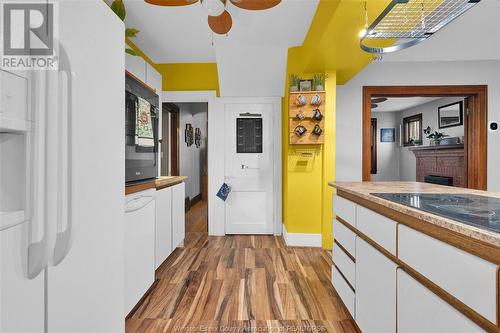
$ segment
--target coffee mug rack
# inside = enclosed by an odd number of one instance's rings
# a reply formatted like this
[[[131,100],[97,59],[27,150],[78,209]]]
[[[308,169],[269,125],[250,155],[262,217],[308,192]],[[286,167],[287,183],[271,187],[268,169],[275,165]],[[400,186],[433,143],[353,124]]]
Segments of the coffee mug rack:
[[[325,112],[325,91],[303,91],[301,92],[294,92],[290,93],[289,106],[289,143],[293,145],[305,145],[324,144],[324,127],[326,115]],[[314,103],[320,101],[320,103]]]

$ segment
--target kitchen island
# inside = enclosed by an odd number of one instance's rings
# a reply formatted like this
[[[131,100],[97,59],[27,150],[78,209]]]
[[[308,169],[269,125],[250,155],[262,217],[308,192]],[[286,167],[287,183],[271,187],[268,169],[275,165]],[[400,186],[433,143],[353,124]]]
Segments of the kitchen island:
[[[496,232],[498,220],[496,202],[500,194],[412,182],[336,182],[329,184],[335,188],[333,233],[334,237],[332,277],[333,285],[363,332],[499,332],[499,289],[500,233]],[[469,220],[466,213],[472,214]],[[459,216],[462,222],[454,217]]]

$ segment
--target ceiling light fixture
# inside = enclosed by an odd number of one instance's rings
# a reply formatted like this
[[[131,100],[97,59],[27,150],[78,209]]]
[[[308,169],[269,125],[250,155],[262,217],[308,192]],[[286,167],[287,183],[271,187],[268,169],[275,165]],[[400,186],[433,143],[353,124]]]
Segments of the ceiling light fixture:
[[[232,26],[232,18],[230,14],[226,9],[227,1],[231,2],[235,6],[247,10],[261,10],[273,8],[279,4],[282,0],[145,0],[146,3],[161,6],[184,6],[191,5],[197,2],[200,2],[208,14],[208,25],[214,33],[221,34],[227,34],[230,30]]]
[[[392,0],[385,10],[380,14],[370,26],[367,26],[367,9],[365,1],[365,16],[366,24],[365,28],[360,35],[360,46],[364,51],[375,54],[384,54],[399,51],[421,43],[428,38],[481,1],[479,0]],[[377,47],[368,45],[366,41],[387,40],[393,40],[397,40],[396,44],[386,47]]]

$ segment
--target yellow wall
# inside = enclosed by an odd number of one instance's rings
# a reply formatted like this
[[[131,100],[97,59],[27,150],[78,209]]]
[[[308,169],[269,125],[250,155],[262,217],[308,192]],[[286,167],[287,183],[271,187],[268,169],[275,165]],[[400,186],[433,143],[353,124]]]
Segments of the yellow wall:
[[[158,64],[154,67],[162,74],[163,84],[163,90],[170,91],[183,91],[206,90],[215,90],[219,97],[219,86],[217,66],[215,63],[180,63],[176,64]]]

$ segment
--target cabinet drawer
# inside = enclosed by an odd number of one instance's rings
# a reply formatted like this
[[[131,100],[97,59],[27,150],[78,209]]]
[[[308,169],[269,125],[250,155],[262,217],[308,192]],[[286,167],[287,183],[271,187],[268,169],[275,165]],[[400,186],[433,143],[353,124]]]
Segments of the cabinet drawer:
[[[353,290],[349,286],[342,276],[336,268],[335,266],[332,266],[332,277],[333,285],[343,302],[354,319],[355,317],[355,294]]]
[[[396,241],[397,223],[392,220],[372,211],[361,206],[357,206],[357,224],[356,226],[359,231],[363,233],[378,244],[394,255],[396,255]]]
[[[343,250],[334,242],[333,249],[333,261],[337,267],[342,273],[346,278],[349,283],[355,288],[355,264]]]
[[[18,75],[1,70],[0,71],[0,115],[5,117],[26,120],[27,112],[27,79]]]
[[[422,285],[403,271],[398,268],[397,275],[397,333],[414,333],[418,332],[437,333],[449,332],[450,333],[479,333],[485,331],[431,291]]]
[[[498,266],[466,252],[407,227],[399,224],[398,231],[398,255],[401,260],[435,283],[493,323],[497,323],[497,306],[496,301],[497,289],[497,272]]]
[[[333,207],[335,215],[341,218],[350,224],[356,227],[356,204],[339,196],[335,195],[333,199]]]
[[[356,234],[350,230],[340,222],[334,219],[333,228],[333,235],[334,239],[348,251],[351,256],[356,257],[355,252],[355,242]]]

